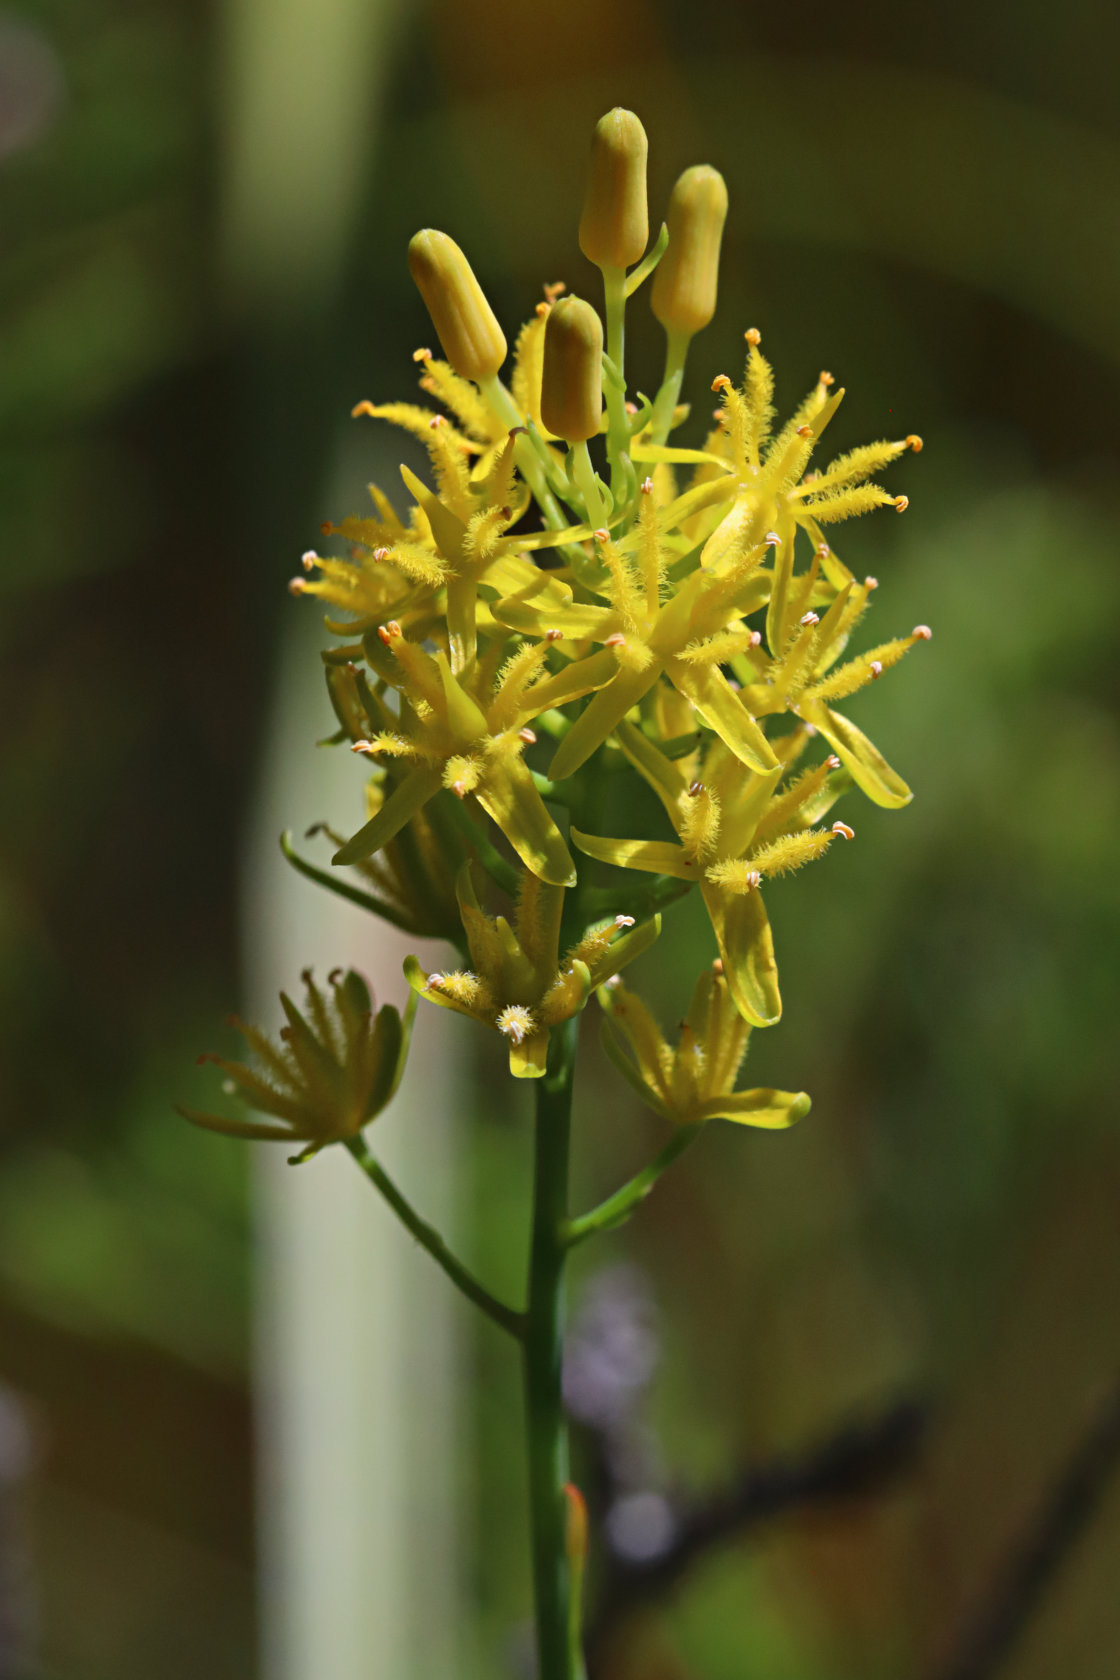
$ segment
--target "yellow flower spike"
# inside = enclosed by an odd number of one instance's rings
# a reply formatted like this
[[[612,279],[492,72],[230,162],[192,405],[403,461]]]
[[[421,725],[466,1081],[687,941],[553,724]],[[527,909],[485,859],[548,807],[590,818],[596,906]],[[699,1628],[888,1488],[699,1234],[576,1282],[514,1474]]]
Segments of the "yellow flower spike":
[[[463,252],[447,234],[427,228],[413,236],[408,251],[409,268],[430,315],[448,362],[459,376],[477,382],[494,377],[506,359],[507,341]]]
[[[645,251],[649,234],[646,181],[648,142],[644,127],[634,113],[618,106],[600,118],[593,133],[589,172],[579,231],[579,247],[588,260],[601,268],[627,268],[639,261]]]
[[[650,307],[667,332],[691,337],[708,325],[715,313],[720,250],[728,206],[727,186],[718,171],[704,164],[685,170],[673,187],[666,220],[669,232],[669,245],[654,275]]]
[[[571,295],[558,301],[549,312],[545,326],[541,402],[541,415],[548,430],[569,443],[584,443],[599,432],[602,410],[602,370],[603,328],[598,314],[585,300]]]
[[[304,971],[305,1013],[298,1010],[285,993],[280,996],[286,1019],[278,1047],[263,1033],[235,1017],[230,1018],[253,1051],[253,1063],[240,1063],[209,1053],[199,1059],[219,1066],[239,1099],[249,1108],[274,1117],[270,1122],[214,1114],[178,1104],[179,1112],[197,1126],[242,1138],[302,1143],[308,1146],[294,1159],[304,1161],[327,1144],[353,1137],[389,1103],[399,1084],[407,1053],[416,1001],[411,998],[403,1019],[395,1008],[386,1004],[375,1016],[369,986],[357,971],[336,969],[329,976],[330,998],[325,998],[308,970]]]
[[[679,1126],[693,1126],[717,1117],[769,1129],[784,1129],[804,1116],[811,1106],[808,1094],[765,1089],[737,1092],[733,1089],[749,1042],[749,1027],[728,1008],[729,989],[720,964],[699,978],[677,1048],[671,1049],[646,1006],[618,980],[599,988],[598,996],[604,1012],[603,1045],[613,1063],[653,1110]]]

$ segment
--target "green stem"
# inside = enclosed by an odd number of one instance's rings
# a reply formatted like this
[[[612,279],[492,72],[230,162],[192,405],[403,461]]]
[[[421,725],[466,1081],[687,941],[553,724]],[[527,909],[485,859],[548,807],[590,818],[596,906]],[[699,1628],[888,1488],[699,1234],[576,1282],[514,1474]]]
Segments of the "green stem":
[[[524,1361],[533,1579],[535,1595],[538,1663],[537,1680],[581,1680],[570,1636],[571,1583],[567,1553],[567,1510],[564,1486],[568,1479],[568,1443],[561,1384],[571,1099],[578,1028],[577,1016],[553,1029],[548,1069],[536,1085],[535,1158],[532,1232],[529,1267],[529,1299]]]
[[[607,353],[618,372],[620,383],[616,385],[613,379],[605,380],[605,394],[608,413],[607,453],[610,470],[610,482],[616,510],[621,510],[627,492],[630,432],[625,409],[625,306],[627,293],[625,269],[604,266],[603,272],[607,341]]]
[[[656,446],[664,445],[671,429],[673,413],[679,398],[691,335],[679,332],[669,332],[667,337],[666,360],[663,381],[656,397],[651,425],[651,441]]]
[[[583,497],[589,523],[598,529],[607,525],[608,514],[601,490],[595,476],[586,441],[578,441],[570,444],[569,453],[572,479]]]
[[[519,1339],[524,1339],[526,1332],[525,1316],[497,1300],[467,1269],[450,1250],[438,1232],[418,1215],[369,1150],[363,1135],[345,1139],[347,1149],[385,1199],[412,1236],[432,1257],[461,1292],[501,1327]]]
[[[564,1240],[569,1247],[573,1247],[591,1235],[614,1228],[623,1223],[652,1190],[662,1174],[695,1140],[704,1129],[702,1123],[680,1127],[651,1163],[612,1195],[586,1214],[565,1223]]]

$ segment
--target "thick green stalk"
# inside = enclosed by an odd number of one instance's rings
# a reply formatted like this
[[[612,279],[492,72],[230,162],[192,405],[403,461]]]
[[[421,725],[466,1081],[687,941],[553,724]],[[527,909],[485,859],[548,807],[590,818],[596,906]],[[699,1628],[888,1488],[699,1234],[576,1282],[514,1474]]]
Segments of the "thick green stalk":
[[[569,1621],[571,1585],[566,1546],[567,1510],[564,1487],[568,1479],[568,1441],[561,1386],[571,1101],[578,1027],[578,1016],[553,1029],[548,1069],[536,1088],[534,1195],[524,1360],[532,1557],[536,1611],[538,1680],[581,1680],[581,1671],[571,1647]]]

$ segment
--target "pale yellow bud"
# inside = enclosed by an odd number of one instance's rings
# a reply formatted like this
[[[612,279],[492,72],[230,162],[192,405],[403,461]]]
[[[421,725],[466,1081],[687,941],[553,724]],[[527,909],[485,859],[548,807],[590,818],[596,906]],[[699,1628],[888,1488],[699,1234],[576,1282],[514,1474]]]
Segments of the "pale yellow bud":
[[[585,441],[598,433],[602,408],[602,365],[603,329],[598,314],[587,302],[576,297],[564,297],[550,309],[545,328],[541,396],[541,418],[548,431],[570,443]]]
[[[426,305],[448,362],[461,377],[480,382],[496,375],[506,357],[507,343],[499,324],[462,250],[447,234],[427,228],[414,235],[409,245],[409,269]]]
[[[668,331],[692,335],[706,326],[715,314],[720,247],[728,206],[727,188],[720,173],[705,164],[691,167],[680,176],[672,192],[667,217],[669,244],[654,274],[651,303],[654,314]]]
[[[579,231],[579,245],[585,256],[599,267],[625,268],[640,261],[649,240],[646,179],[647,139],[643,125],[633,112],[617,107],[598,120],[593,136],[588,180]]]

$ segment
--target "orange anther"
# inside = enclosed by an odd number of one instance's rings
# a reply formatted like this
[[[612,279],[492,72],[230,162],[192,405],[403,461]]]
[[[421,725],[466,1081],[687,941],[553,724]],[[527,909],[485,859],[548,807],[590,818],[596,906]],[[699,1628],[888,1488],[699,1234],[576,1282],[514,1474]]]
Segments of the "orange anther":
[[[761,342],[761,332],[756,328],[752,327],[745,332],[744,336],[747,343],[753,347],[757,347]]]
[[[918,434],[908,434],[905,439],[906,443],[914,453],[920,453],[924,446],[923,439]]]

